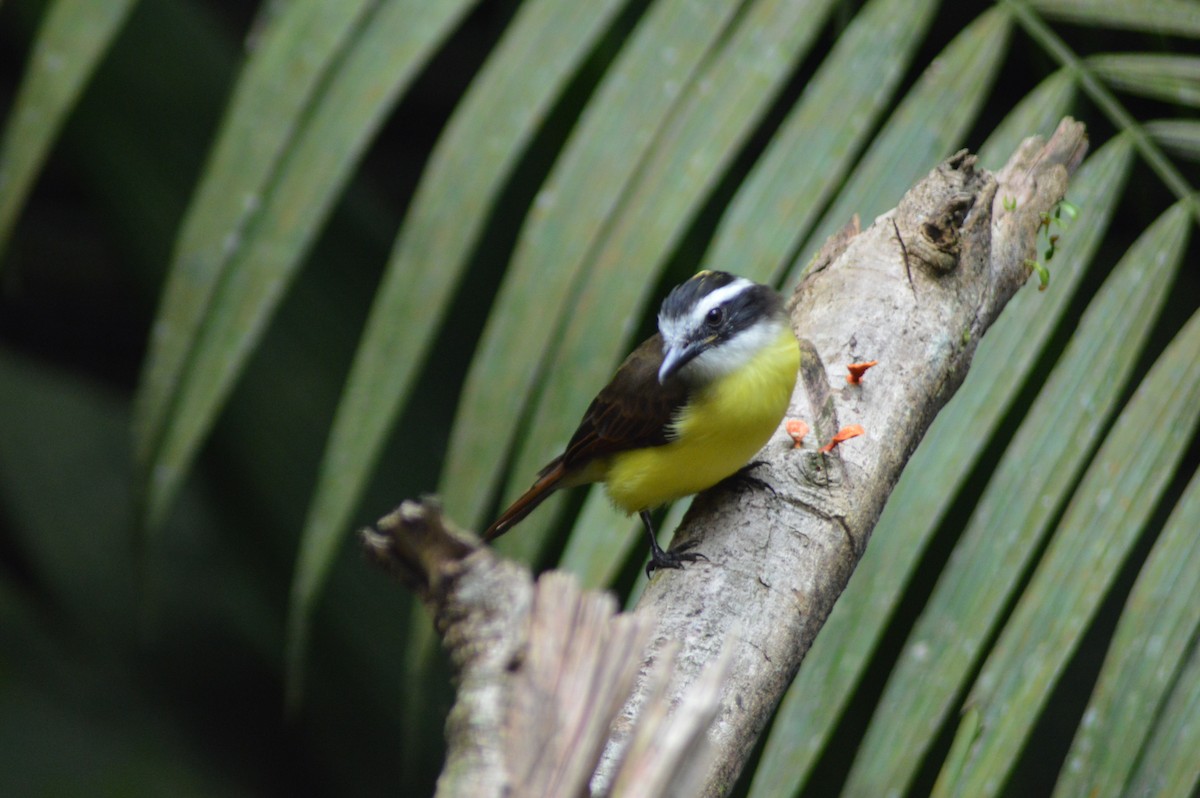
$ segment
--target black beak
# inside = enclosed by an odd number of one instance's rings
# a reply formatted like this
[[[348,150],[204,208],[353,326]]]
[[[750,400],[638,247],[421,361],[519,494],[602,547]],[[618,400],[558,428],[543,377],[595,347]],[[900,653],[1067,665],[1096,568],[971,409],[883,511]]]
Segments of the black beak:
[[[664,359],[658,373],[659,382],[662,384],[707,348],[711,342],[711,339],[700,339],[669,347],[664,354]]]

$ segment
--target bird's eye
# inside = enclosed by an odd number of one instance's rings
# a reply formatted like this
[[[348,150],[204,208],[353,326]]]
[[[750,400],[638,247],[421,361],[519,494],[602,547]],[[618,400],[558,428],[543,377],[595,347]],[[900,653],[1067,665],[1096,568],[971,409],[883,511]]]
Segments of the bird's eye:
[[[706,316],[705,321],[706,325],[712,328],[718,327],[724,320],[725,316],[725,312],[723,306],[718,306],[709,310]]]

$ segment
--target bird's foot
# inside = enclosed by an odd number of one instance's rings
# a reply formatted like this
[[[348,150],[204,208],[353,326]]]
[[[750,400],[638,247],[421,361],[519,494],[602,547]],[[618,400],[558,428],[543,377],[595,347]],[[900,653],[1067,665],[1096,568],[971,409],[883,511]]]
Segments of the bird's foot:
[[[664,550],[656,545],[652,548],[650,560],[646,564],[646,577],[650,578],[654,570],[661,568],[676,569],[682,569],[685,562],[694,562],[699,560],[710,561],[705,555],[699,552],[688,551],[697,545],[697,541],[693,540],[682,543],[673,550]]]
[[[772,485],[764,480],[751,474],[754,469],[765,464],[764,460],[754,460],[744,466],[733,474],[721,481],[719,485],[737,490],[754,489],[767,490],[774,496],[778,496]]]

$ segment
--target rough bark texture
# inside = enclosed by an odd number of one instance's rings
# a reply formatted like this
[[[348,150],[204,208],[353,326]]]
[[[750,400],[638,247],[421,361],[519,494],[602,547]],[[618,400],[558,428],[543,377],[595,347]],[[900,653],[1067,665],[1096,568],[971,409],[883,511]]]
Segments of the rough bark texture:
[[[526,568],[499,558],[474,537],[450,527],[435,500],[405,503],[361,534],[368,555],[417,592],[433,611],[436,626],[456,671],[458,695],[447,721],[448,752],[436,794],[465,798],[585,795],[616,715],[632,692],[654,624],[651,614],[616,614],[615,600],[608,594],[581,591],[572,575],[552,571],[534,582]],[[643,675],[646,710],[616,772],[615,794],[627,796],[695,796],[711,745],[705,733],[715,717],[729,661],[728,653],[704,672],[684,694],[674,696],[674,711],[668,711],[667,686],[673,672],[676,647],[668,645]]]
[[[726,795],[862,553],[904,464],[937,413],[965,378],[977,342],[1028,275],[1041,219],[1064,195],[1068,177],[1087,149],[1082,125],[1066,119],[1048,144],[1028,139],[998,176],[976,169],[974,157],[962,152],[943,163],[865,231],[849,228],[828,242],[791,300],[793,324],[803,348],[801,372],[788,417],[806,420],[813,429],[799,449],[781,429],[759,457],[765,462],[757,472],[774,490],[719,488],[697,498],[675,541],[695,540],[709,561],[655,574],[633,616],[615,615],[612,600],[579,592],[571,579],[547,574],[535,586],[523,568],[501,561],[470,537],[445,529],[435,506],[407,503],[365,535],[369,551],[418,590],[431,606],[458,673],[458,698],[447,725],[449,755],[437,792],[446,796],[579,795],[587,791],[625,795]],[[825,455],[817,451],[841,426],[860,424],[866,431]],[[859,386],[846,383],[846,364],[877,359]]]

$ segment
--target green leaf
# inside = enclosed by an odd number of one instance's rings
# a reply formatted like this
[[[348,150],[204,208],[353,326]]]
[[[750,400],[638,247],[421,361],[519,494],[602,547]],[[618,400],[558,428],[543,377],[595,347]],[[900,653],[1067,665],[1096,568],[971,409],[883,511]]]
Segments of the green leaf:
[[[89,0],[56,0],[45,15],[0,142],[0,257],[3,252],[29,192],[64,122],[135,4],[134,0],[111,0],[104,2]]]
[[[1091,156],[1074,176],[1068,193],[1084,211],[1065,238],[1065,257],[1056,263],[1056,281],[1046,293],[1028,284],[1014,298],[981,341],[965,382],[951,402],[942,410],[905,469],[884,510],[854,577],[834,607],[777,713],[752,788],[753,796],[772,796],[796,790],[828,739],[889,621],[903,589],[954,498],[1031,371],[1085,273],[1109,225],[1131,163],[1132,150],[1127,138],[1117,138]],[[1012,113],[1023,117],[1032,115],[1024,103]]]
[[[909,186],[955,150],[975,119],[1004,60],[1012,18],[1004,8],[994,8],[979,16],[952,41],[927,69],[888,120],[848,179],[847,183],[808,240],[807,252],[793,262],[786,285],[794,285],[825,238],[843,227],[857,213],[865,225],[897,202]]]
[[[102,225],[106,240],[120,248],[120,272],[132,280],[139,309],[160,291],[180,224],[211,141],[212,130],[218,125],[242,51],[238,43],[229,39],[225,21],[211,4],[198,4],[191,0],[160,0],[137,4],[72,115],[54,155],[61,176],[79,180],[87,194],[90,211]],[[138,317],[137,329],[149,329],[150,319]],[[93,263],[104,263],[104,258],[88,258]]]
[[[241,245],[246,225],[258,208],[281,159],[332,60],[342,48],[362,13],[363,0],[341,4],[330,0],[297,0],[266,27],[236,86],[229,111],[182,227],[152,333],[136,404],[135,429],[137,463],[147,471],[160,457],[158,450],[195,343],[230,260]],[[144,486],[146,492],[170,491],[182,476],[158,477],[148,473],[145,478],[163,482],[162,487]],[[161,515],[170,496],[155,500],[164,507],[154,515]]]
[[[962,779],[945,794],[980,796],[994,795],[1006,780],[1046,700],[1155,507],[1196,428],[1200,407],[1200,316],[1198,312],[1166,348],[1113,425],[1074,494],[1043,557],[975,683],[967,702],[983,714],[983,732],[973,746]],[[1138,240],[1125,262],[1136,264],[1139,280],[1149,281],[1183,251],[1189,224],[1187,209],[1178,203]],[[1110,323],[1135,312],[1127,303],[1107,317]],[[1076,369],[1095,368],[1096,363],[1076,362]],[[1077,405],[1082,393],[1069,396]]]
[[[466,8],[466,3],[425,4],[413,1],[393,0],[359,9],[359,4],[297,1],[269,24],[259,51],[248,63],[229,118],[184,230],[156,326],[139,399],[138,458],[145,471],[146,524],[150,529],[160,524],[196,453],[307,250],[374,132],[438,41]],[[255,126],[272,107],[281,114],[261,132]],[[293,86],[291,66],[300,72]]]
[[[1164,709],[1155,726],[1152,736],[1142,753],[1138,768],[1124,794],[1131,796],[1155,796],[1194,795],[1200,783],[1200,761],[1194,753],[1200,749],[1200,725],[1195,722],[1200,713],[1200,646],[1193,640],[1188,660],[1176,680],[1174,688],[1164,701]]]
[[[0,473],[0,495],[10,527],[8,538],[32,571],[32,578],[55,598],[60,607],[82,624],[108,630],[113,639],[133,642],[135,610],[132,551],[129,540],[127,430],[128,417],[116,396],[85,388],[74,380],[0,349]]]
[[[930,0],[875,0],[863,7],[841,34],[741,187],[722,218],[702,268],[730,270],[759,281],[768,281],[793,255],[822,209],[840,185],[908,67],[939,4]]]
[[[1077,86],[1073,75],[1066,69],[1054,73],[1041,82],[1003,121],[989,136],[978,152],[979,163],[987,169],[999,170],[1024,139],[1033,135],[1040,135],[1047,138],[1053,133],[1059,122],[1075,100],[1077,93]],[[1078,177],[1071,182],[1077,183]]]
[[[572,78],[620,8],[618,1],[577,4],[542,1],[524,4],[449,123],[430,160],[392,254],[341,400],[322,462],[316,493],[305,523],[291,594],[288,643],[289,693],[296,699],[311,613],[354,506],[364,489],[392,422],[407,397],[422,360],[501,190],[559,93]],[[463,509],[450,502],[449,514],[461,523]]]
[[[850,776],[847,788],[861,790],[908,784],[951,710],[1026,570],[1093,449],[1096,435],[1113,412],[1171,285],[1186,240],[1187,220],[1176,208],[1140,237],[1098,292],[996,468],[889,679]],[[909,743],[902,750],[890,742],[900,727]]]
[[[128,447],[129,408],[126,399],[86,381],[0,349],[0,474],[0,504],[4,505],[8,539],[30,571],[29,576],[68,622],[101,633],[108,646],[133,650],[138,636],[138,563],[132,543],[131,465]],[[172,544],[154,588],[170,602],[173,610],[202,618],[206,624],[232,627],[260,656],[269,657],[278,622],[272,616],[266,588],[247,563],[231,559],[228,552],[214,549],[203,533],[220,525],[207,506],[185,492],[185,512],[172,530]],[[221,590],[211,588],[219,580]]]
[[[1192,107],[1200,107],[1200,57],[1152,53],[1122,53],[1090,56],[1086,61],[1097,75],[1117,89],[1136,95]]]
[[[1032,5],[1047,17],[1089,26],[1102,26],[1155,33],[1167,36],[1200,36],[1200,10],[1195,3],[1182,0],[1034,0]]]
[[[1055,789],[1055,796],[1087,795],[1096,798],[1129,794],[1124,789],[1140,759],[1145,743],[1172,702],[1171,692],[1186,667],[1189,649],[1195,649],[1200,622],[1200,536],[1200,474],[1196,473],[1172,512],[1143,567],[1128,598],[1095,689]],[[1190,788],[1158,794],[1186,794]],[[1194,744],[1185,750],[1197,751]]]
[[[1200,161],[1200,121],[1183,119],[1175,120],[1155,120],[1145,124],[1145,130],[1153,139],[1161,144],[1165,149],[1185,158],[1195,161]]]
[[[970,747],[978,737],[982,730],[981,725],[981,714],[976,708],[970,707],[965,709],[961,723],[961,732],[955,737],[953,744],[946,757],[945,763],[932,790],[937,792],[945,789],[944,785],[953,783],[961,777],[962,771],[970,751]]]
[[[38,611],[25,596],[0,588],[0,737],[0,794],[18,796],[96,795],[101,796],[241,796],[237,781],[220,772],[212,759],[197,755],[187,724],[173,716],[157,690],[137,680],[140,671],[130,660],[117,658],[82,634],[65,634],[59,616]],[[64,761],[64,751],[69,752],[69,763]]]
[[[1011,12],[1029,37],[1049,56],[1076,75],[1082,89],[1117,128],[1130,136],[1135,146],[1151,168],[1178,199],[1189,205],[1195,218],[1200,221],[1200,203],[1192,196],[1195,192],[1188,181],[1175,167],[1146,133],[1140,122],[1120,102],[1104,84],[1087,60],[1079,56],[1030,6],[1025,0],[1001,0],[1003,6]]]
[[[633,323],[641,313],[670,254],[713,189],[812,42],[831,3],[823,1],[760,0],[740,14],[736,28],[729,31],[693,83],[683,89],[680,102],[624,192],[623,199],[601,234],[589,247],[578,292],[546,376],[545,387],[530,417],[537,420],[520,443],[507,494],[516,494],[544,462],[560,451],[589,401],[630,346]],[[519,559],[532,561],[543,545],[554,514],[544,510],[524,522],[520,531],[502,540],[500,549]]]

